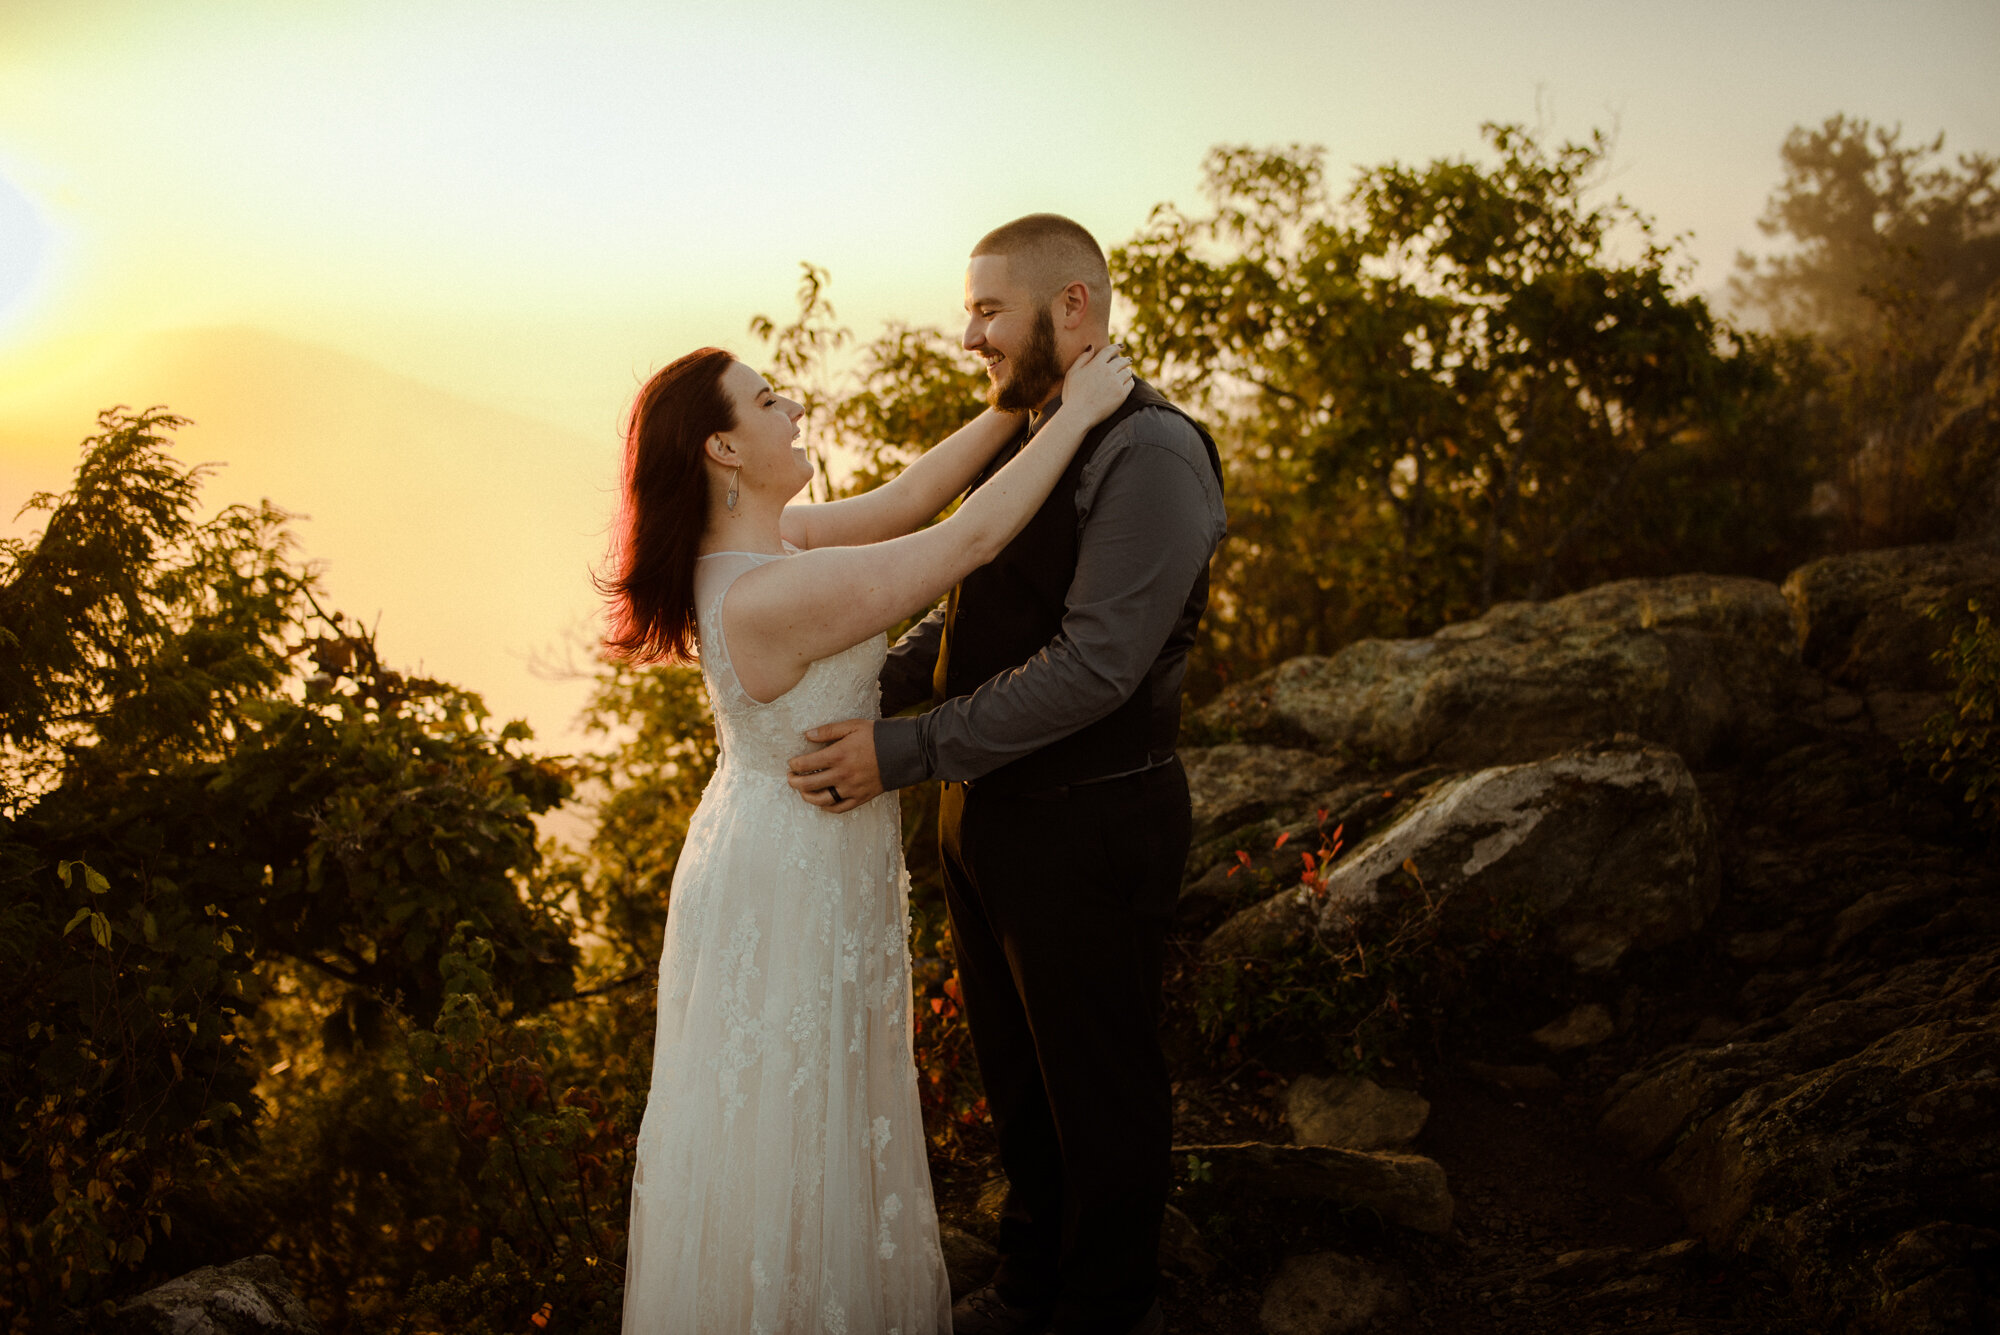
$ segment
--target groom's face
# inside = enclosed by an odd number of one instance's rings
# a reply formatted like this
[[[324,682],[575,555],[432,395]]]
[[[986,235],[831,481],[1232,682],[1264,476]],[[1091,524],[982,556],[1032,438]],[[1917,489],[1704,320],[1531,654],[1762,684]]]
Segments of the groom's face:
[[[1023,411],[1041,407],[1059,388],[1064,377],[1049,302],[1040,300],[1009,273],[1010,263],[1005,255],[983,255],[972,258],[967,271],[965,306],[969,317],[962,345],[983,358],[989,379],[988,402],[1004,411]]]

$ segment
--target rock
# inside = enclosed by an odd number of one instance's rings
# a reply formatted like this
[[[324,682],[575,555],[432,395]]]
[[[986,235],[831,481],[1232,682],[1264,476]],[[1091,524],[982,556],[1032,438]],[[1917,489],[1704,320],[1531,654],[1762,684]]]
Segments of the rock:
[[[1560,1254],[1548,1265],[1527,1272],[1523,1277],[1527,1283],[1580,1286],[1594,1284],[1605,1279],[1625,1264],[1635,1253],[1632,1247],[1614,1246],[1602,1248],[1576,1250]]]
[[[1323,856],[1327,844],[1336,838],[1349,848],[1426,785],[1449,773],[1431,766],[1386,780],[1377,778],[1340,785],[1328,791],[1293,797],[1293,818],[1272,818],[1230,831],[1191,850],[1186,880],[1176,911],[1183,924],[1198,930],[1212,927],[1231,914],[1299,881],[1303,852]]]
[[[1692,1030],[1692,1042],[1658,1047],[1616,1084],[1600,1106],[1601,1135],[1643,1163],[1723,1268],[1769,1266],[1814,1329],[1888,1335],[1998,1328],[1994,1205],[2000,1198],[2000,859],[1953,824],[1949,797],[1913,780],[1895,744],[1860,719],[1856,730],[1822,730],[1785,752],[1703,781],[1726,820],[1727,885],[1713,933],[1687,962],[1696,976],[1679,986],[1655,973],[1629,1032],[1634,1050]],[[1639,1278],[1624,1261],[1608,1275],[1613,1289]],[[1586,1307],[1611,1292],[1564,1289]],[[1859,618],[1834,647],[1848,655]],[[1858,683],[1856,698],[1885,689]]]
[[[1696,1239],[1684,1239],[1646,1251],[1624,1245],[1567,1251],[1539,1264],[1508,1267],[1478,1275],[1471,1284],[1488,1295],[1504,1293],[1512,1302],[1513,1328],[1538,1331],[1633,1329],[1639,1322],[1607,1326],[1605,1320],[1613,1310],[1635,1306],[1659,1310],[1655,1300],[1673,1281],[1682,1280],[1703,1248]],[[1673,1327],[1674,1335],[1693,1335],[1693,1328]],[[1578,1319],[1586,1311],[1594,1317],[1586,1323]]]
[[[1699,765],[1753,741],[1797,691],[1797,641],[1790,612],[1775,586],[1759,580],[1688,575],[1610,583],[1548,602],[1499,604],[1474,622],[1451,625],[1424,639],[1359,641],[1329,658],[1300,657],[1228,690],[1190,719],[1191,735],[1320,747],[1375,767],[1434,763],[1468,767],[1535,760],[1600,737],[1627,731],[1677,751]]]
[[[1521,1065],[1502,1065],[1468,1060],[1466,1070],[1477,1079],[1505,1090],[1520,1092],[1537,1092],[1560,1088],[1562,1080],[1549,1066],[1539,1064]]]
[[[1307,1075],[1294,1080],[1287,1091],[1286,1115],[1298,1143],[1358,1150],[1390,1149],[1406,1145],[1419,1134],[1429,1114],[1429,1102],[1413,1091],[1395,1089],[1385,1090],[1367,1078],[1339,1076],[1319,1077]]]
[[[1690,1237],[1643,1252],[1630,1247],[1618,1246],[1561,1253],[1552,1263],[1525,1274],[1526,1282],[1588,1287],[1617,1274],[1627,1280],[1643,1275],[1660,1275],[1685,1269],[1701,1252],[1701,1242]]]
[[[1950,681],[1931,656],[1949,641],[1948,628],[1925,615],[1930,607],[1943,603],[1952,614],[1962,614],[1968,599],[1979,598],[1987,608],[2000,607],[2000,546],[1984,544],[1943,544],[1877,550],[1820,558],[1791,573],[1782,589],[1792,609],[1803,663],[1829,680],[1865,697],[1870,717],[1898,728],[1908,728],[1908,716],[1931,706],[1899,698],[1910,693],[1926,695],[1947,690]]]
[[[1336,781],[1341,767],[1338,761],[1311,751],[1257,745],[1225,744],[1182,750],[1181,757],[1187,773],[1194,824],[1193,841],[1198,844],[1234,828],[1254,822],[1297,797],[1330,788]]]
[[[990,1282],[998,1266],[1000,1257],[996,1248],[974,1235],[951,1226],[940,1224],[939,1239],[947,1272],[951,1294],[954,1300]]]
[[[2000,540],[2000,286],[1990,291],[1982,310],[1972,321],[1934,386],[1939,407],[1929,448],[1932,459],[1943,465],[1943,484],[1956,504],[1959,537]]]
[[[1837,915],[1824,949],[1825,956],[1831,958],[1843,952],[1849,944],[1863,938],[1887,921],[1907,913],[1910,909],[1927,907],[1943,893],[1940,887],[1925,885],[1907,885],[1868,892]]]
[[[1725,953],[1738,962],[1753,966],[1760,966],[1773,960],[1784,950],[1791,939],[1791,932],[1784,928],[1732,934],[1724,944]]]
[[[1996,1258],[1984,1236],[1992,1201],[2000,1198],[2000,949],[1954,960],[1923,958],[1804,994],[1779,1016],[1744,1031],[1757,1036],[1710,1048],[1671,1050],[1612,1088],[1600,1128],[1638,1158],[1659,1156],[1658,1179],[1713,1249],[1759,1255],[1785,1274],[1798,1292],[1839,1326],[1867,1311],[1877,1331],[1981,1329],[1979,1322],[1957,1324],[1963,1311],[1981,1312],[1981,1274],[1990,1274]],[[1957,1251],[1926,1239],[1967,1239]]]
[[[1414,1154],[1357,1151],[1318,1146],[1299,1146],[1249,1142],[1237,1144],[1184,1146],[1174,1149],[1175,1156],[1192,1155],[1209,1164],[1213,1183],[1220,1190],[1256,1196],[1328,1200],[1343,1207],[1370,1209],[1392,1223],[1430,1233],[1448,1232],[1454,1209],[1443,1169],[1432,1160]]]
[[[989,1227],[997,1230],[1001,1213],[1005,1206],[1010,1188],[1008,1180],[1003,1174],[991,1177],[981,1186],[975,1208],[978,1218]]]
[[[1351,919],[1401,911],[1405,865],[1414,868],[1426,895],[1442,903],[1445,921],[1467,928],[1526,918],[1580,970],[1607,971],[1628,951],[1681,940],[1699,926],[1716,903],[1718,864],[1707,810],[1684,763],[1671,752],[1639,745],[1615,745],[1572,752],[1536,763],[1491,768],[1441,782],[1410,810],[1335,864],[1319,897],[1302,888],[1284,891],[1231,917],[1210,935],[1203,949],[1212,957],[1280,955],[1316,931],[1346,934]]]
[[[1865,701],[1868,720],[1874,731],[1899,743],[1921,736],[1929,719],[1950,707],[1950,694],[1942,691],[1927,692],[1878,691],[1870,694]]]
[[[1740,1031],[1742,1026],[1724,1016],[1708,1015],[1701,1018],[1689,1034],[1688,1041],[1695,1044],[1711,1044],[1721,1042],[1732,1037]]]
[[[114,1328],[119,1335],[319,1335],[320,1327],[307,1306],[291,1288],[275,1256],[260,1253],[222,1266],[204,1267],[168,1281],[131,1299],[118,1308]]]
[[[1207,1250],[1197,1228],[1185,1213],[1170,1204],[1166,1207],[1162,1223],[1159,1257],[1161,1266],[1187,1271],[1198,1278],[1206,1278],[1215,1268],[1216,1260]]]
[[[1274,819],[1231,831],[1228,838],[1191,851],[1185,880],[1175,908],[1176,916],[1195,930],[1214,925],[1231,914],[1265,898],[1283,886],[1297,883],[1300,862],[1290,843],[1298,841],[1305,850],[1313,847],[1310,824],[1287,826]],[[1281,834],[1286,840],[1285,846],[1276,843]]]
[[[1362,1261],[1331,1251],[1288,1258],[1266,1291],[1258,1318],[1269,1335],[1339,1335],[1370,1330],[1382,1321],[1406,1314],[1410,1306],[1406,1289],[1394,1275]]]
[[[990,1282],[999,1265],[998,1249],[985,1239],[949,1225],[940,1224],[940,1241],[954,1300]],[[1205,1277],[1216,1263],[1207,1251],[1196,1227],[1184,1213],[1169,1204],[1163,1220],[1159,1256],[1161,1264]],[[981,1228],[997,1228],[999,1214],[1005,1203],[1008,1182],[1003,1176],[990,1179],[983,1186],[977,1208]]]
[[[1608,1009],[1600,1003],[1587,1003],[1578,1006],[1560,1018],[1534,1031],[1531,1036],[1537,1043],[1555,1054],[1596,1045],[1611,1037],[1616,1031],[1616,1025]]]
[[[1887,1247],[1875,1265],[1875,1276],[1894,1296],[1885,1306],[1884,1328],[1927,1335],[2000,1329],[2000,1304],[1979,1276],[1991,1274],[2000,1261],[2000,1231],[1962,1224],[1938,1223],[1907,1231]]]

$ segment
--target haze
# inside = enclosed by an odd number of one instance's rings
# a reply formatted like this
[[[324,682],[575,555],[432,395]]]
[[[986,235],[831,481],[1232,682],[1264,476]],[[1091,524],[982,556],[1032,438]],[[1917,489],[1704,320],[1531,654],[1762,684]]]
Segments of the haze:
[[[703,342],[755,357],[751,314],[788,315],[800,259],[830,268],[839,315],[864,339],[890,318],[955,327],[964,254],[988,226],[1035,209],[1070,213],[1111,246],[1131,236],[1163,200],[1195,207],[1201,157],[1215,143],[1323,143],[1334,167],[1478,153],[1481,120],[1543,121],[1557,137],[1616,130],[1614,188],[1688,240],[1698,286],[1719,292],[1736,251],[1764,244],[1755,228],[1787,129],[1843,110],[1966,150],[2000,151],[2000,4],[1952,3],[997,5],[843,4],[266,3],[0,0],[0,523],[35,490],[61,488],[99,408],[162,403],[191,418],[180,456],[227,463],[204,493],[210,505],[267,496],[290,511],[338,606],[379,623],[386,657],[479,690],[500,717],[527,716],[546,745],[568,747],[586,685],[529,668],[588,633],[624,406],[651,369]]]

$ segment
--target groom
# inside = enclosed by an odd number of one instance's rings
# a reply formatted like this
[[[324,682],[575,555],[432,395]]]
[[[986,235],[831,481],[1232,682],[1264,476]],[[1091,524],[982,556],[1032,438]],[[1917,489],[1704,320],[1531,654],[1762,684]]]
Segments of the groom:
[[[965,1006],[1010,1189],[1000,1225],[1001,1266],[993,1282],[953,1308],[956,1335],[1106,1335],[1163,1330],[1155,1256],[1170,1177],[1171,1099],[1158,1033],[1164,940],[1191,838],[1188,786],[1175,752],[1185,660],[1207,600],[1207,563],[1225,529],[1219,457],[1207,431],[1142,381],[1123,406],[1087,435],[1055,491],[1018,537],[894,647],[881,675],[883,715],[932,700],[921,716],[835,723],[807,734],[831,745],[793,760],[793,787],[826,809],[843,812],[889,789],[943,779],[940,825],[947,903]],[[1059,215],[1031,214],[992,231],[973,250],[966,277],[964,346],[985,360],[995,407],[1029,413],[1024,441],[1057,406],[1065,369],[1085,350],[1107,342],[1111,288],[1104,254],[1086,229]],[[1019,446],[1002,449],[987,477]]]

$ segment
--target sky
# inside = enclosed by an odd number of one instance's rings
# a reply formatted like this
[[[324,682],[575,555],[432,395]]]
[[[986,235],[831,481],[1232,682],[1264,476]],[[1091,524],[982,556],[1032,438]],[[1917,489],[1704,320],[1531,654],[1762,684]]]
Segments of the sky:
[[[1066,212],[1112,246],[1135,235],[1158,203],[1198,207],[1201,158],[1215,144],[1321,144],[1336,184],[1363,165],[1479,156],[1481,121],[1533,122],[1558,138],[1615,133],[1608,184],[1686,240],[1696,286],[1719,295],[1738,251],[1768,245],[1756,228],[1787,130],[1845,111],[1965,150],[2000,151],[2000,0],[1347,3],[831,3],[377,0],[0,0],[0,535],[33,531],[15,512],[33,491],[62,488],[100,408],[163,403],[194,422],[177,437],[182,458],[223,463],[203,493],[209,506],[268,498],[288,511],[335,604],[376,625],[385,659],[480,690],[498,717],[527,717],[547,746],[573,748],[586,682],[550,671],[593,635],[598,605],[588,578],[605,545],[624,409],[647,374],[692,347],[715,342],[756,361],[750,316],[790,314],[801,260],[826,267],[839,318],[865,340],[891,319],[956,327],[966,251],[990,227],[1031,210]]]

